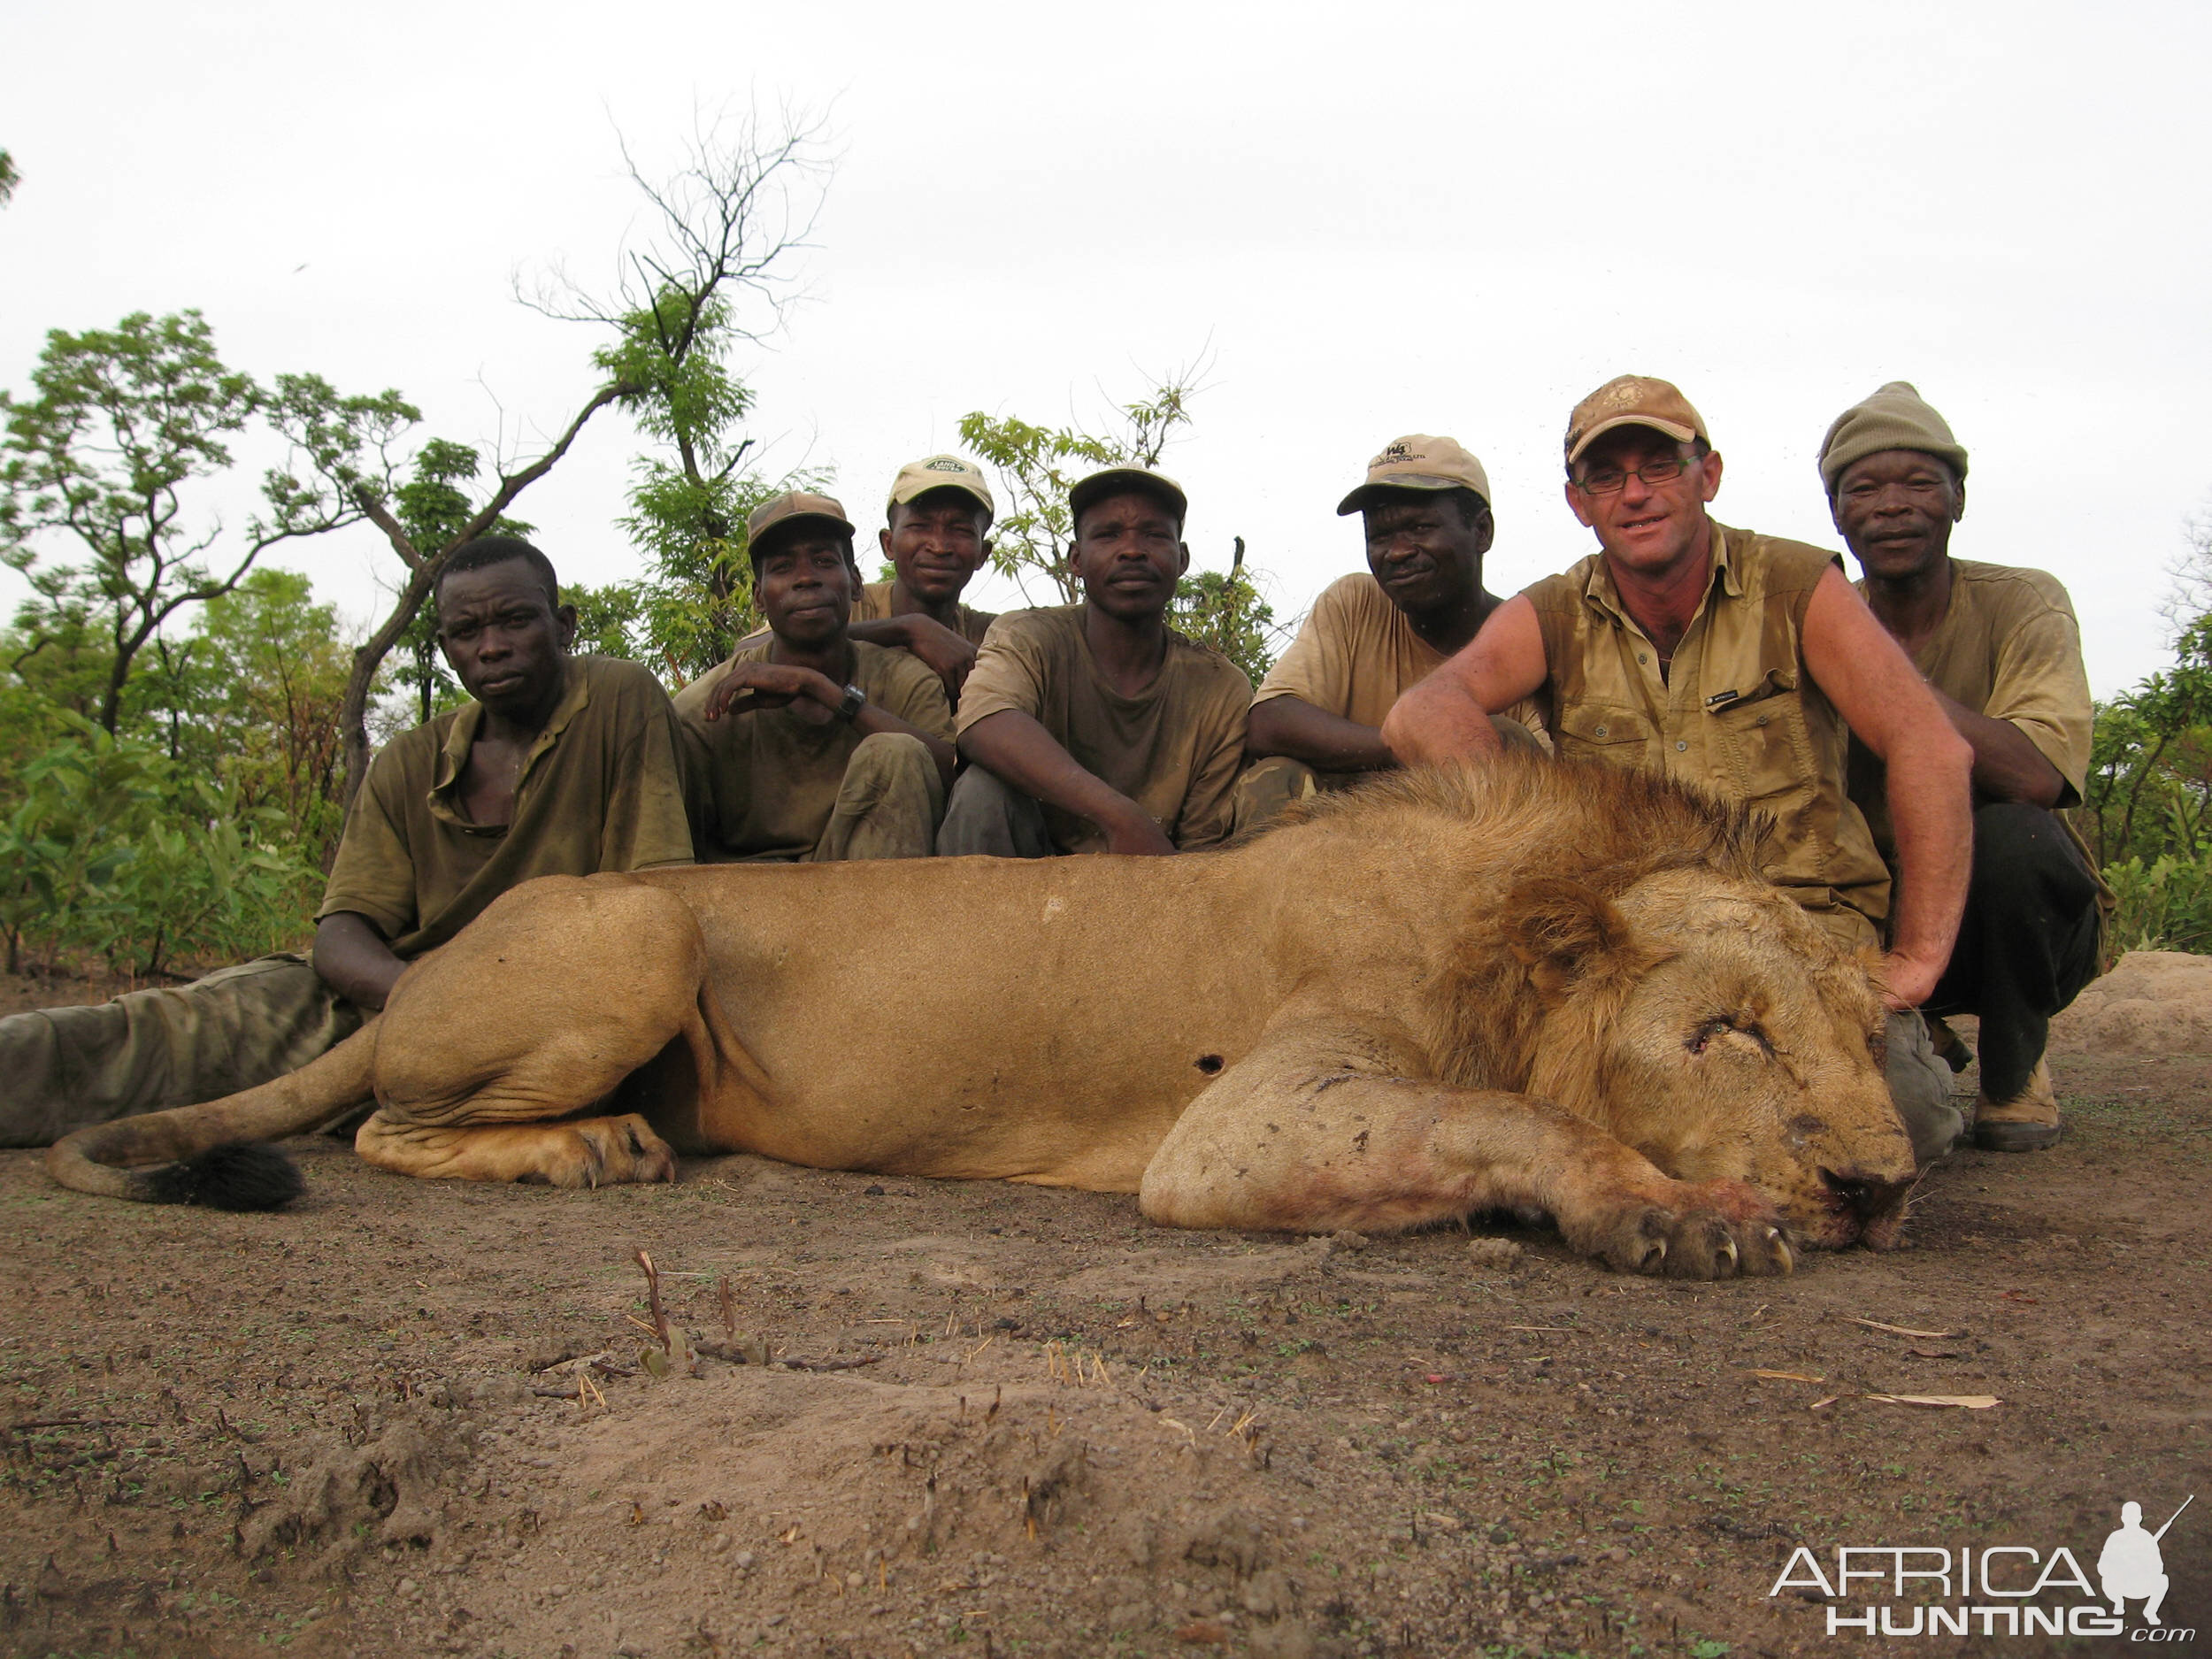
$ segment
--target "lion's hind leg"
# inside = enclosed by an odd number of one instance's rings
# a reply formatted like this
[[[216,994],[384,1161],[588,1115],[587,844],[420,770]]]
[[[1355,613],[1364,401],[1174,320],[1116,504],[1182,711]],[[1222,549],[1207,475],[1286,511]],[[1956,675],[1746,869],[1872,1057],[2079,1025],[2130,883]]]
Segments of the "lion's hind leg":
[[[1455,1087],[1430,1076],[1411,1038],[1384,1022],[1363,1023],[1330,1010],[1302,1018],[1286,1010],[1252,1051],[1194,1099],[1164,1141],[1143,1176],[1140,1203],[1148,1217],[1171,1225],[1312,1232],[1401,1230],[1495,1209],[1550,1213],[1571,1246],[1624,1271],[1705,1278],[1790,1271],[1792,1254],[1778,1217],[1752,1189],[1724,1182],[1695,1187],[1672,1180],[1630,1148],[1559,1107],[1517,1094]]]
[[[690,910],[672,894],[617,877],[534,881],[503,896],[454,941],[414,966],[398,985],[380,1028],[375,1071],[377,1109],[356,1135],[359,1156],[377,1166],[423,1178],[541,1182],[569,1188],[674,1179],[675,1155],[641,1114],[589,1115],[629,1076],[680,1040],[711,1064],[700,1004],[706,968],[705,945]]]

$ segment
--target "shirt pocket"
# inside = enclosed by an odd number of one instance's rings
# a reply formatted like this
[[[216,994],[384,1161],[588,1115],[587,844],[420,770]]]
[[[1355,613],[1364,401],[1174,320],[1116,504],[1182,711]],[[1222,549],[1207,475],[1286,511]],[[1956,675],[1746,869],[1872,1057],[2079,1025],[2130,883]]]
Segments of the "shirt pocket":
[[[1737,797],[1783,820],[1813,803],[1821,788],[1799,676],[1778,668],[1723,703],[1709,708],[1712,725],[1711,751]]]
[[[1653,727],[1642,711],[1615,704],[1586,702],[1556,713],[1553,742],[1561,760],[1592,761],[1618,768],[1638,768],[1646,764]]]

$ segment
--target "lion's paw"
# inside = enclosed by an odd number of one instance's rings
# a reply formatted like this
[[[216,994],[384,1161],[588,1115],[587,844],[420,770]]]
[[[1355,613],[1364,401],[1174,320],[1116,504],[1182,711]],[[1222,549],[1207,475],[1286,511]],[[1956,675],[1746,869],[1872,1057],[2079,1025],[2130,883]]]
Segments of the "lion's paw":
[[[1733,1183],[1711,1183],[1705,1187],[1683,1187],[1676,1202],[1626,1202],[1602,1218],[1582,1248],[1620,1271],[1683,1279],[1712,1279],[1793,1272],[1796,1248],[1780,1217],[1748,1189]]]
[[[553,1185],[572,1188],[674,1180],[675,1157],[672,1148],[636,1113],[620,1116],[585,1119],[560,1125],[564,1139],[542,1176]]]

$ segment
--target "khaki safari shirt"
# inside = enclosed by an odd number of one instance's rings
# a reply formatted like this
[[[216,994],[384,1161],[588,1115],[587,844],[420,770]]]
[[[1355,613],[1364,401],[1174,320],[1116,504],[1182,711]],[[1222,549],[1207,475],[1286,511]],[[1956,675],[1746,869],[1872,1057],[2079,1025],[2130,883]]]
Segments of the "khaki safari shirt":
[[[851,621],[874,621],[892,618],[892,581],[867,583],[861,589],[851,609]],[[956,603],[958,633],[972,644],[980,646],[992,622],[997,618],[995,613],[984,613],[961,603]]]
[[[1542,628],[1554,710],[1553,739],[1560,758],[1647,769],[1694,782],[1768,814],[1777,826],[1765,848],[1767,872],[1842,943],[1853,948],[1875,942],[1888,908],[1890,879],[1863,816],[1847,794],[1848,728],[1804,669],[1801,640],[1804,616],[1816,587],[1836,557],[1817,548],[1714,525],[1711,583],[1663,680],[1656,649],[1622,604],[1601,554],[1526,588]]]
[[[775,641],[772,634],[741,644],[730,659],[685,687],[675,698],[698,826],[697,850],[704,862],[795,860],[810,854],[829,823],[850,758],[864,735],[854,725],[839,719],[811,726],[788,709],[758,709],[707,722],[703,710],[713,686],[737,662],[767,660]],[[951,740],[950,710],[938,677],[906,651],[852,640],[853,679],[872,703],[933,737]]]
[[[567,659],[563,697],[523,763],[509,826],[479,826],[463,817],[458,785],[485,710],[473,700],[392,741],[377,755],[349,813],[317,919],[343,911],[361,914],[375,926],[400,957],[411,957],[444,944],[502,893],[529,879],[558,874],[580,876],[690,863],[694,856],[679,760],[680,734],[668,697],[650,672],[634,662],[586,655]]]
[[[1944,618],[1914,657],[1915,665],[1930,685],[1969,710],[2014,724],[2061,776],[2063,785],[2057,806],[2062,810],[2080,803],[2090,758],[2092,706],[2076,618],[2063,586],[2043,571],[1953,560],[1950,600]],[[1885,857],[1895,856],[1886,795],[1886,769],[1878,757],[1855,743],[1850,760],[1850,795],[1864,813]]]
[[[1444,662],[1446,657],[1425,641],[1369,572],[1356,571],[1333,582],[1316,601],[1294,642],[1268,672],[1251,699],[1255,704],[1288,695],[1324,711],[1360,725],[1379,728],[1396,700]],[[1537,734],[1544,729],[1537,702],[1525,699],[1502,712]]]
[[[962,733],[992,713],[1011,709],[1035,718],[1079,764],[1143,808],[1180,850],[1200,849],[1225,840],[1231,831],[1233,787],[1242,757],[1251,682],[1227,657],[1170,629],[1162,667],[1152,683],[1135,697],[1124,697],[1103,679],[1087,643],[1083,604],[1006,613],[995,623],[964,687],[956,723]],[[1047,805],[1048,833],[1064,853],[1102,851],[1108,840],[1099,826]]]

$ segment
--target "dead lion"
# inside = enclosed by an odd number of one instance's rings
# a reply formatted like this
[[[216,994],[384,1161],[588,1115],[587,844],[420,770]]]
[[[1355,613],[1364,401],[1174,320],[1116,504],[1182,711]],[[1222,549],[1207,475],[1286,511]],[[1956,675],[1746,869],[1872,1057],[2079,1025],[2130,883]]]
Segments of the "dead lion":
[[[1790,1270],[1793,1235],[1824,1247],[1893,1238],[1914,1163],[1878,1064],[1882,1009],[1868,973],[1758,876],[1755,820],[1657,778],[1515,760],[1477,772],[1432,771],[1380,780],[1234,849],[1167,859],[950,860],[685,869],[526,883],[403,977],[381,1019],[297,1073],[225,1100],[81,1130],[49,1153],[54,1177],[79,1191],[144,1199],[165,1195],[150,1163],[312,1127],[374,1096],[356,1146],[371,1164],[415,1176],[585,1185],[673,1179],[674,1153],[752,1152],[815,1167],[1138,1192],[1146,1216],[1173,1226],[1397,1230],[1496,1209],[1549,1213],[1571,1247],[1624,1270],[1702,1277]]]

